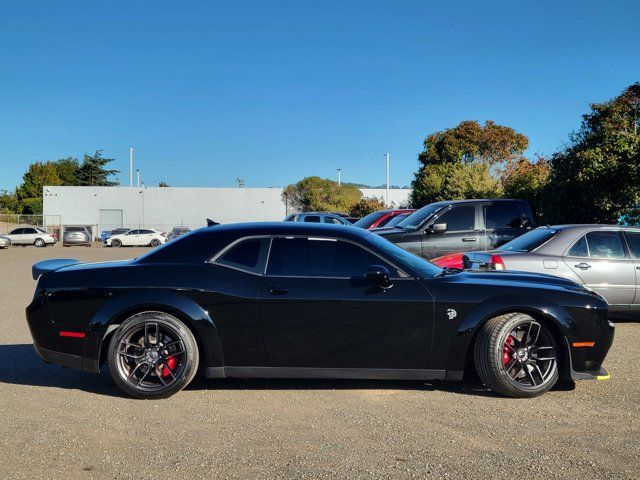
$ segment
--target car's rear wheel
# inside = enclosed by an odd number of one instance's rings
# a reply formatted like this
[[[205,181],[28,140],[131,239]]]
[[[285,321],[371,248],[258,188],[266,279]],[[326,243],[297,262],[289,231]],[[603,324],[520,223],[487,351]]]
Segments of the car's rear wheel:
[[[112,246],[118,248],[116,247],[120,247],[122,244],[122,243],[119,239],[113,239],[111,243]]]
[[[111,339],[108,354],[108,364],[110,373],[115,383],[125,392],[133,397],[149,399],[169,397],[186,387],[195,376],[198,367],[199,355],[196,341],[190,330],[177,318],[162,312],[145,312],[130,317],[120,326]]]
[[[35,240],[34,245],[37,247],[45,247],[46,245],[45,241],[43,239],[39,238]]]
[[[553,334],[544,324],[524,313],[512,313],[490,319],[480,329],[474,348],[474,357],[476,368],[481,379],[487,387],[496,392],[507,396],[524,398],[538,396],[549,390],[557,383],[559,375],[558,366],[559,349]]]
[[[150,243],[150,244],[152,247],[156,247],[160,245],[160,241],[157,239],[153,239]]]

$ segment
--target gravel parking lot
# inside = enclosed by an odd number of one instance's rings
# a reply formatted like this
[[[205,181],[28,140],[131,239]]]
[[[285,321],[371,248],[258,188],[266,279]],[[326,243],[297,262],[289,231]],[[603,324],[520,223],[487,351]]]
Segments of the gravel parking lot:
[[[13,247],[0,253],[0,478],[219,478],[482,478],[640,478],[640,370],[638,366],[640,323],[618,323],[615,342],[605,365],[613,377],[609,382],[580,382],[574,391],[554,391],[533,400],[518,400],[496,397],[478,386],[370,381],[197,380],[188,389],[165,401],[140,401],[122,397],[106,373],[100,376],[44,364],[34,352],[23,312],[35,287],[29,269],[38,260],[53,257],[70,257],[88,261],[112,260],[138,255],[147,249],[65,248],[58,246],[44,249]]]

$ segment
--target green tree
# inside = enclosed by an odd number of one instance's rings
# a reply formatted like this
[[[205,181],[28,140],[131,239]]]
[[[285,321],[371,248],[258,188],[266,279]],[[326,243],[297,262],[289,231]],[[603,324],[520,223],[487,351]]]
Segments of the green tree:
[[[308,211],[333,211],[346,212],[350,211],[352,206],[359,201],[362,195],[359,189],[351,185],[338,185],[337,182],[315,176],[307,177],[296,183],[287,186],[283,192],[283,199],[290,209],[303,212]]]
[[[363,217],[369,214],[379,210],[383,210],[385,207],[385,203],[381,199],[375,198],[363,198],[354,204],[349,211],[350,215],[356,217]]]
[[[84,186],[114,186],[118,183],[108,179],[118,173],[118,170],[104,168],[116,159],[102,157],[102,150],[97,150],[93,156],[85,154],[82,163],[79,167],[78,174],[78,184]]]
[[[80,166],[77,158],[68,157],[53,162],[57,172],[64,186],[75,186],[79,184],[78,175]]]
[[[18,209],[19,213],[32,214],[40,214],[42,211],[42,192],[44,186],[51,186],[62,185],[62,181],[59,176],[54,162],[36,162],[29,165],[27,172],[23,176],[22,184],[16,190],[16,195],[19,205]]]
[[[158,187],[169,187],[171,186],[167,183],[163,181],[160,181],[158,185]]]
[[[527,200],[538,219],[544,218],[543,206],[544,200],[543,196],[549,180],[550,172],[550,162],[543,158],[538,158],[534,163],[523,157],[515,161],[508,162],[502,177],[502,183],[504,190],[504,196],[508,198],[514,198]]]
[[[635,83],[614,99],[601,103],[591,105],[591,111],[584,116],[580,130],[570,136],[570,144],[551,158],[551,175],[544,197],[549,206],[545,208],[545,217],[551,223],[617,223],[621,215],[631,207],[640,203],[640,83]]]
[[[418,158],[420,166],[412,182],[411,204],[416,208],[438,200],[447,199],[476,198],[480,196],[497,196],[503,194],[500,178],[507,164],[521,158],[528,145],[527,137],[511,128],[488,121],[483,125],[475,121],[463,121],[455,127],[432,133],[425,138],[423,151]]]
[[[0,213],[7,214],[18,213],[19,203],[15,192],[10,192],[6,190],[0,190]]]

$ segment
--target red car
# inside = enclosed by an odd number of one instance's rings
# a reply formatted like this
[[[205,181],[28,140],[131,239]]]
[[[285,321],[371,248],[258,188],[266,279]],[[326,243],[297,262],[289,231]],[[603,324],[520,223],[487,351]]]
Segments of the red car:
[[[392,210],[382,210],[374,212],[364,217],[353,224],[354,226],[366,229],[380,228],[386,226],[391,220],[400,215],[408,215],[414,212],[416,209],[396,209]]]

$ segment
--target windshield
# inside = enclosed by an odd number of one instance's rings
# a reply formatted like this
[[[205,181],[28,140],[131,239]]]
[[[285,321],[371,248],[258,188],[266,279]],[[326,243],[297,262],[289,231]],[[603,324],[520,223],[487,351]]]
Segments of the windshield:
[[[442,269],[427,261],[399,247],[393,243],[376,234],[371,234],[366,238],[387,253],[391,259],[395,260],[401,265],[407,265],[421,275],[427,278],[432,278],[441,273]]]
[[[390,220],[383,226],[386,228],[395,226],[399,223],[405,219],[411,214],[407,213],[404,213],[406,214],[400,214],[394,217]]]
[[[366,229],[374,223],[383,216],[386,212],[382,211],[378,211],[369,214],[352,224],[355,226]]]
[[[524,234],[506,243],[499,248],[498,250],[520,252],[531,252],[545,243],[556,235],[559,231],[559,230],[546,227],[539,227]]]
[[[441,203],[434,203],[426,206],[416,211],[410,215],[402,221],[397,224],[396,227],[403,228],[409,230],[415,230],[421,226],[425,221],[435,213],[446,205]]]

